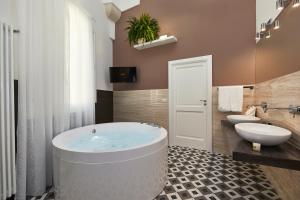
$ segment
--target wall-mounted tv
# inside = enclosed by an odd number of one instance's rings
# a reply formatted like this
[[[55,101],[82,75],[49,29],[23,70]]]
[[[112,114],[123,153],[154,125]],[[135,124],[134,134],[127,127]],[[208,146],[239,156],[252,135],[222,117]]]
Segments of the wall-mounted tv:
[[[136,82],[137,80],[136,67],[110,67],[110,82],[114,83],[129,82]]]

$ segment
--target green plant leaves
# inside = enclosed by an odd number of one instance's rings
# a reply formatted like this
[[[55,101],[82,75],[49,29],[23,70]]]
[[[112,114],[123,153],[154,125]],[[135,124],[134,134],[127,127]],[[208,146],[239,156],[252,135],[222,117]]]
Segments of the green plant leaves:
[[[128,26],[127,26],[125,30],[128,31],[128,40],[130,44],[130,45],[135,44],[137,44],[140,39],[141,39],[145,42],[149,42],[158,39],[159,35],[160,28],[157,20],[151,17],[149,14],[143,13],[140,17],[139,19],[135,17],[130,17],[127,21]]]

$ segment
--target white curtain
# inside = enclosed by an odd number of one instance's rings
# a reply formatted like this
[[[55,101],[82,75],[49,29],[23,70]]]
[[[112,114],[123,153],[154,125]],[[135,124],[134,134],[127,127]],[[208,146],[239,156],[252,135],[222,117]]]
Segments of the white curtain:
[[[17,154],[17,199],[22,200],[26,199],[26,195],[33,196],[37,196],[43,194],[47,186],[51,186],[52,182],[52,140],[54,136],[68,129],[94,123],[93,111],[94,105],[93,93],[95,92],[94,82],[94,78],[88,79],[94,76],[93,69],[93,50],[90,35],[86,34],[91,31],[89,26],[88,32],[85,27],[76,30],[80,38],[87,37],[90,39],[82,39],[80,44],[87,41],[89,42],[74,54],[72,48],[72,37],[67,37],[72,29],[71,23],[74,19],[68,19],[71,15],[70,10],[65,0],[18,0],[19,26],[20,32],[19,45],[19,108]],[[79,57],[76,61],[73,61],[75,55]],[[85,98],[88,93],[87,99],[82,98],[83,95]],[[73,83],[77,83],[76,87]]]
[[[67,52],[69,52],[69,57],[67,65],[70,73],[70,97],[71,121],[71,127],[77,127],[82,125],[89,124],[94,121],[94,116],[95,90],[95,84],[94,54],[94,50],[93,46],[94,41],[93,26],[91,18],[79,7],[71,3],[68,3],[68,9],[67,26],[68,28],[66,33],[67,39]]]
[[[0,199],[5,199],[10,197],[14,194],[16,190],[15,173],[15,136],[14,103],[14,72],[13,68],[14,64],[13,60],[14,56],[13,48],[14,44],[13,33],[13,27],[9,25],[0,22]]]

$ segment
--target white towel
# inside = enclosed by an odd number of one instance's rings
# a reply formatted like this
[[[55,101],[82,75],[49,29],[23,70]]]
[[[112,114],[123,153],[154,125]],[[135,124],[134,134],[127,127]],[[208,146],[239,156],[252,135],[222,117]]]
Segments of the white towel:
[[[243,86],[231,86],[231,93],[230,97],[231,109],[232,112],[242,112],[243,106]]]
[[[230,87],[219,87],[218,90],[218,110],[222,112],[230,112],[231,107],[230,100],[230,96],[231,92],[230,91]]]
[[[219,111],[224,112],[242,112],[243,104],[243,86],[226,86],[222,87],[219,87],[219,96],[218,101],[219,99],[218,106]]]

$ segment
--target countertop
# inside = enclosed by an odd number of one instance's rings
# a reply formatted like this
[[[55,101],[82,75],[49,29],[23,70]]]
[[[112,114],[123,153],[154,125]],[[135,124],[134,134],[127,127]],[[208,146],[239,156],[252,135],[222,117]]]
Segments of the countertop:
[[[230,149],[230,152],[232,152],[232,156],[234,160],[247,162],[256,164],[272,166],[300,171],[300,149],[294,146],[291,142],[287,142],[277,146],[267,147],[269,146],[262,146],[260,152],[252,151],[252,143],[249,142],[241,138],[235,130],[234,126],[229,122],[225,120],[221,122],[223,134],[225,134],[226,140]]]

